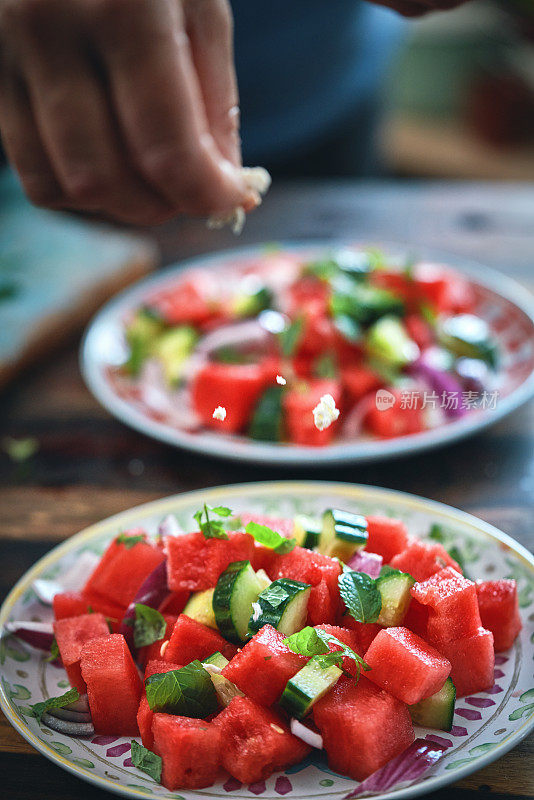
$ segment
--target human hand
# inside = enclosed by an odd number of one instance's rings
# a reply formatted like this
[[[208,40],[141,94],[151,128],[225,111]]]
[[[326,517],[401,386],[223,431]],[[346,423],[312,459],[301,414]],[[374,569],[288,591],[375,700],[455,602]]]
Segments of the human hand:
[[[0,0],[0,130],[7,155],[17,172],[28,197],[39,206],[93,211],[132,224],[155,224],[179,213],[197,215],[224,214],[239,206],[254,207],[256,195],[247,188],[240,173],[241,160],[238,130],[238,101],[233,59],[231,10],[227,0]]]

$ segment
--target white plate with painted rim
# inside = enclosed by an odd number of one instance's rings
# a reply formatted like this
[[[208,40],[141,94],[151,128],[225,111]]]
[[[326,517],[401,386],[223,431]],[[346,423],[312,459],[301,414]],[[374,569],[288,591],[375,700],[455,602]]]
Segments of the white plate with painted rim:
[[[54,548],[31,568],[14,587],[0,610],[0,629],[10,620],[51,618],[51,610],[39,603],[31,587],[35,578],[54,579],[85,551],[101,553],[108,542],[121,530],[141,526],[153,534],[162,518],[172,512],[184,530],[193,528],[193,513],[204,503],[230,506],[236,514],[243,511],[280,516],[306,512],[318,514],[328,507],[340,507],[365,514],[378,513],[403,518],[411,533],[424,537],[433,523],[441,525],[449,543],[459,548],[472,579],[493,579],[512,576],[517,580],[523,628],[512,649],[496,656],[495,684],[492,690],[457,700],[453,728],[449,734],[416,727],[416,736],[433,739],[445,747],[444,755],[427,775],[412,785],[392,790],[377,797],[406,798],[429,792],[454,782],[500,758],[534,729],[534,556],[512,538],[479,519],[445,505],[416,496],[380,488],[330,482],[298,482],[282,481],[235,485],[191,492],[145,504],[93,525]],[[28,705],[63,692],[67,686],[65,671],[45,661],[45,655],[9,636],[0,642],[0,706],[13,726],[43,755],[75,775],[104,789],[129,797],[151,796],[163,800],[189,800],[260,797],[269,800],[281,797],[340,800],[356,786],[355,782],[330,772],[323,756],[317,751],[303,763],[252,787],[222,782],[206,790],[170,792],[130,765],[130,738],[97,736],[90,739],[75,739],[52,732],[28,714]]]
[[[283,466],[307,465],[313,467],[379,460],[413,454],[453,442],[478,432],[514,411],[534,395],[534,297],[523,287],[504,275],[459,257],[433,250],[398,244],[369,242],[361,243],[334,240],[311,243],[301,242],[281,243],[279,248],[312,257],[343,247],[379,246],[387,253],[405,259],[413,254],[419,259],[447,265],[469,279],[475,289],[478,304],[474,311],[488,322],[501,352],[501,366],[499,370],[499,396],[494,408],[480,409],[461,418],[424,432],[391,439],[363,438],[335,442],[325,447],[307,447],[285,443],[269,443],[256,441],[244,436],[235,436],[204,430],[193,432],[179,429],[163,420],[152,418],[140,404],[119,394],[110,376],[125,359],[124,320],[131,311],[139,307],[147,295],[172,283],[192,269],[219,270],[265,253],[265,246],[235,249],[197,257],[178,263],[142,280],[107,303],[93,319],[83,339],[80,356],[82,374],[89,389],[107,410],[125,424],[145,434],[168,444],[204,454],[232,460]]]

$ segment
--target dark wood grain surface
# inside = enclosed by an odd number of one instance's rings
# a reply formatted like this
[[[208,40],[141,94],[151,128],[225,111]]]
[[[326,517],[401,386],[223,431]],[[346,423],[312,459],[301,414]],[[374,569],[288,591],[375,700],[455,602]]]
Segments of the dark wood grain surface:
[[[281,470],[229,463],[174,450],[123,427],[101,408],[84,387],[77,365],[78,341],[74,342],[22,378],[0,397],[0,437],[34,437],[38,443],[38,452],[25,464],[14,464],[3,450],[0,454],[0,593],[2,597],[30,565],[55,544],[96,521],[137,504],[169,494],[212,485],[280,478],[319,478],[372,484],[399,489],[442,501],[472,513],[499,527],[534,551],[534,403],[529,404],[489,430],[465,441],[414,457],[377,464],[337,468]],[[405,242],[416,252],[419,247],[432,247],[462,255],[498,269],[534,290],[534,187],[528,185],[335,182],[275,187],[262,208],[250,217],[240,242],[226,232],[207,232],[201,222],[177,222],[163,226],[153,234],[160,244],[163,264],[197,253],[263,241],[330,237]],[[8,798],[51,798],[65,800],[79,796],[100,800],[106,793],[88,786],[38,755],[0,716],[0,767],[2,795]],[[435,800],[485,798],[534,798],[534,739],[532,735],[502,759],[455,785],[430,796]]]

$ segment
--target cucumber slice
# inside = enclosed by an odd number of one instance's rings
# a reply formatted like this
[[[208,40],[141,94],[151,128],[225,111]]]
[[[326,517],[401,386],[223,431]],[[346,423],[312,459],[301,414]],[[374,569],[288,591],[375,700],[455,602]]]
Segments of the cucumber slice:
[[[294,520],[293,536],[296,540],[297,544],[308,549],[313,549],[319,545],[321,526],[318,521],[305,515],[297,515]]]
[[[377,622],[384,627],[393,627],[401,625],[411,601],[411,595],[410,591],[415,582],[414,578],[409,574],[396,571],[385,571],[385,573],[377,578],[376,582],[376,586],[380,593],[382,600],[382,607]]]
[[[264,588],[264,581],[256,575],[249,561],[232,562],[221,575],[214,590],[212,604],[216,622],[220,632],[228,640],[239,645],[246,640],[248,632],[248,624],[252,610],[252,604],[257,600],[260,593]]]
[[[242,293],[238,294],[230,303],[230,307],[235,316],[240,317],[253,316],[270,307],[273,301],[273,293],[269,288],[254,281],[254,283],[249,286],[244,285]]]
[[[256,570],[256,576],[258,580],[261,587],[261,591],[267,588],[271,584],[271,580],[267,574],[264,569]]]
[[[249,634],[254,636],[265,624],[270,624],[286,636],[290,635],[302,629],[306,621],[308,601],[311,589],[310,585],[290,579],[282,578],[272,582],[269,587],[262,591],[254,605],[254,612],[250,618],[248,625]]]
[[[220,651],[217,651],[207,658],[203,660],[202,664],[210,664],[219,668],[222,669],[230,662]]]
[[[446,731],[450,731],[452,727],[455,707],[456,689],[450,676],[445,682],[443,686],[438,692],[414,705],[408,706],[408,708],[414,724],[424,727]]]
[[[366,345],[369,356],[391,367],[400,369],[413,362],[419,356],[419,349],[415,343],[408,335],[399,318],[392,316],[384,316],[372,325],[367,332]]]
[[[152,352],[155,343],[162,331],[164,326],[163,321],[152,313],[147,309],[141,308],[137,312],[126,328],[125,336],[130,349],[130,354],[125,366],[129,373],[135,376],[139,374],[142,365]]]
[[[309,662],[289,680],[279,701],[282,708],[292,717],[300,719],[309,713],[313,705],[327,693],[335,684],[342,674],[342,670],[334,665],[323,669],[315,658],[311,658]]]
[[[192,594],[185,606],[182,613],[210,628],[218,629],[212,603],[213,600],[214,588]]]
[[[498,360],[498,350],[496,344],[491,335],[490,328],[484,320],[474,315],[468,314],[461,314],[446,319],[440,327],[439,334],[440,342],[458,357],[477,358],[482,360],[495,370]]]
[[[198,339],[198,335],[193,327],[187,326],[179,326],[163,333],[156,341],[153,346],[153,353],[161,362],[166,380],[169,385],[175,385],[181,380],[183,366],[186,360],[191,353]]]
[[[283,434],[283,416],[282,403],[285,387],[276,385],[267,388],[259,400],[255,408],[248,430],[248,435],[255,440],[264,441],[281,441]]]
[[[319,549],[323,554],[338,558],[342,561],[347,562],[355,551],[363,548],[366,544],[368,539],[367,522],[363,516],[336,509],[328,509],[323,514],[321,535],[320,536]]]

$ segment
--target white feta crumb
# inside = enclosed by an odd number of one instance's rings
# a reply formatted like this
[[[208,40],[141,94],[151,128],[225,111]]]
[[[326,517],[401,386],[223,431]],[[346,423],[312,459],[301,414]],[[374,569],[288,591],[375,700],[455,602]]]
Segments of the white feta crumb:
[[[253,601],[252,605],[252,609],[253,611],[252,616],[252,620],[255,622],[260,618],[261,614],[261,607],[259,603]]]
[[[317,429],[321,431],[329,427],[339,417],[340,411],[336,408],[334,399],[330,394],[326,394],[321,397],[319,402],[313,410],[314,422]]]
[[[276,379],[277,384],[282,385],[286,385],[287,382],[285,378],[280,375],[278,375],[277,374]]]
[[[217,406],[219,407],[216,407],[213,413],[212,417],[217,420],[224,421],[227,413],[225,408],[221,406]]]
[[[256,206],[260,205],[263,197],[271,185],[271,177],[266,169],[259,167],[249,168],[243,166],[241,173],[245,184],[248,189],[255,193]],[[239,235],[243,228],[246,217],[243,207],[238,207],[228,214],[214,214],[209,217],[207,223],[207,227],[211,229],[219,229],[229,225],[234,235]]]

